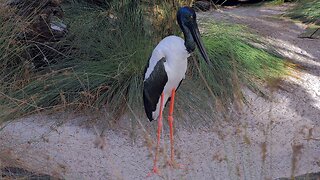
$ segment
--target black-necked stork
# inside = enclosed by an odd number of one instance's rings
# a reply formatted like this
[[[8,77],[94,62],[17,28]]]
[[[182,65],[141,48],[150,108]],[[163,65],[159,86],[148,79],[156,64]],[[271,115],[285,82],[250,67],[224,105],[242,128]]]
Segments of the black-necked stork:
[[[158,119],[157,141],[157,145],[152,173],[159,173],[156,165],[159,151],[160,136],[162,128],[162,111],[167,101],[170,100],[169,114],[168,119],[170,130],[171,157],[170,160],[171,165],[175,165],[174,159],[173,136],[173,112],[175,92],[184,78],[187,68],[187,59],[195,49],[196,45],[199,49],[201,54],[206,62],[209,63],[209,59],[202,42],[200,38],[200,33],[197,24],[195,11],[189,7],[181,7],[177,13],[177,21],[184,35],[184,39],[172,35],[165,38],[159,42],[159,43],[153,51],[145,71],[144,78],[143,98],[146,115],[150,121]]]

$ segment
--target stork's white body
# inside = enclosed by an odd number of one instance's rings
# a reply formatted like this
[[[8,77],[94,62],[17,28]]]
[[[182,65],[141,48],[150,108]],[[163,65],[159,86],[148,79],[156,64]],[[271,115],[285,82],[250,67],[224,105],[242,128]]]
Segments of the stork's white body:
[[[159,42],[159,43],[153,51],[151,57],[149,61],[149,66],[145,74],[144,81],[149,77],[158,61],[163,58],[166,60],[164,64],[165,70],[168,77],[168,81],[165,86],[163,91],[164,95],[164,102],[166,102],[171,95],[172,89],[176,89],[179,85],[181,81],[185,78],[187,67],[187,59],[190,55],[186,48],[184,44],[185,41],[181,38],[176,36],[168,36]],[[159,116],[160,104],[160,97],[157,104],[156,111],[152,115],[155,120]],[[165,104],[163,102],[163,107]]]

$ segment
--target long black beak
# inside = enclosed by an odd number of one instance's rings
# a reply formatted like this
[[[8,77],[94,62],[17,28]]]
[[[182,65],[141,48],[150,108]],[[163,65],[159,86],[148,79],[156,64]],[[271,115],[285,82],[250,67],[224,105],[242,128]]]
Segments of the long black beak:
[[[197,24],[196,23],[191,27],[189,28],[193,37],[193,38],[197,45],[198,49],[199,49],[202,56],[206,62],[207,64],[211,65],[211,63],[206,51],[203,44]]]

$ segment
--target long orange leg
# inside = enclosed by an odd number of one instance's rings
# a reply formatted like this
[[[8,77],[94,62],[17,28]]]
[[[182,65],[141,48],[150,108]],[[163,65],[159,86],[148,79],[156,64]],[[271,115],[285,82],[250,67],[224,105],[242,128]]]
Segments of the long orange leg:
[[[158,160],[159,149],[160,143],[160,137],[163,124],[162,121],[163,104],[164,99],[164,95],[162,92],[160,100],[160,110],[158,119],[158,123],[157,138],[157,143],[155,156],[154,161],[154,165],[152,171],[147,175],[148,177],[155,173],[158,174],[159,174],[159,169],[158,169],[156,164]]]
[[[168,120],[170,129],[170,139],[171,151],[171,155],[169,163],[172,167],[177,168],[179,168],[183,166],[178,164],[174,161],[174,146],[173,129],[173,113],[174,107],[175,93],[176,89],[172,89],[170,104]]]
[[[174,158],[174,150],[173,133],[173,118],[172,114],[173,116],[174,103],[175,93],[175,89],[172,89],[171,99],[170,101],[169,114],[168,119],[170,130],[170,140],[171,150],[171,154],[170,159],[173,164]]]

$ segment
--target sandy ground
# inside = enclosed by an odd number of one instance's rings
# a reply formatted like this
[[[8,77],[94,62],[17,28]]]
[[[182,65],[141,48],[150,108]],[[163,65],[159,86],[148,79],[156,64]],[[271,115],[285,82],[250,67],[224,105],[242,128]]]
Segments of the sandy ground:
[[[232,22],[246,25],[264,38],[265,42],[271,45],[274,50],[306,68],[302,71],[294,73],[299,79],[290,77],[282,81],[280,89],[273,92],[271,102],[257,96],[248,90],[244,90],[248,101],[248,106],[243,107],[242,111],[232,113],[229,120],[225,121],[218,120],[207,127],[202,127],[190,129],[179,125],[175,134],[176,141],[177,161],[185,165],[184,169],[172,169],[165,165],[169,141],[166,135],[163,140],[160,166],[161,176],[153,176],[148,179],[273,179],[320,171],[320,40],[296,38],[306,27],[301,24],[296,24],[285,18],[278,18],[289,5],[273,7],[245,7],[225,9],[198,14],[200,18],[211,17],[217,20]],[[9,123],[0,132],[0,165],[9,165],[14,162],[27,169],[48,174],[67,179],[144,179],[152,166],[152,151],[149,144],[150,140],[143,130],[150,132],[151,137],[155,140],[155,132],[156,122],[149,123],[142,119],[143,129],[139,125],[133,132],[130,118],[122,118],[116,125],[104,124],[109,116],[100,116],[96,118],[89,116],[81,116],[70,113],[51,115],[36,115]],[[101,137],[97,134],[106,129]],[[166,123],[164,134],[168,134]],[[176,122],[181,122],[184,118],[179,118]],[[134,137],[131,133],[136,132]]]

